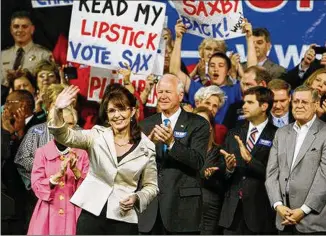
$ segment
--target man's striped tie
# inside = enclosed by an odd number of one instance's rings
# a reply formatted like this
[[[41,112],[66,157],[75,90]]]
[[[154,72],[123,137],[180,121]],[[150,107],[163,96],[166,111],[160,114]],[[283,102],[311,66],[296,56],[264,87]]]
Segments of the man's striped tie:
[[[256,135],[258,132],[257,128],[255,127],[253,128],[252,129],[250,133],[249,139],[247,141],[246,146],[249,152],[251,152],[254,147],[256,139]]]

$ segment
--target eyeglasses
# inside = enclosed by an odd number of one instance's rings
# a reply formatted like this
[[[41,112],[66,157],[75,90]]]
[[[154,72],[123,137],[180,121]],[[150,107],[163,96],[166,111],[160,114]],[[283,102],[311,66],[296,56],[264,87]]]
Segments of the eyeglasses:
[[[6,100],[5,104],[9,105],[10,104],[18,104],[22,102],[23,101],[15,100]]]
[[[132,109],[130,107],[126,107],[126,108],[119,109],[111,108],[107,110],[108,115],[111,116],[115,115],[117,111],[120,115],[126,115],[128,111],[128,110]]]
[[[47,79],[47,78],[51,79],[55,79],[56,77],[56,75],[55,74],[51,72],[52,73],[42,73],[38,74],[38,76],[37,77],[43,80],[43,79]]]

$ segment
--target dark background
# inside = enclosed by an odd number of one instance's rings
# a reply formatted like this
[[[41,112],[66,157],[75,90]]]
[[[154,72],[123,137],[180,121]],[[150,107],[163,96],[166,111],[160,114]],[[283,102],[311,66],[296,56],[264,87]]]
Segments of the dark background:
[[[35,43],[39,44],[47,48],[52,51],[55,45],[59,35],[62,33],[66,36],[68,36],[70,23],[70,18],[71,14],[72,6],[51,7],[47,8],[32,8],[31,0],[1,0],[1,50],[5,49],[13,45],[14,43],[10,33],[10,19],[13,12],[20,10],[25,10],[30,12],[33,18],[33,21],[36,29],[33,37]]]

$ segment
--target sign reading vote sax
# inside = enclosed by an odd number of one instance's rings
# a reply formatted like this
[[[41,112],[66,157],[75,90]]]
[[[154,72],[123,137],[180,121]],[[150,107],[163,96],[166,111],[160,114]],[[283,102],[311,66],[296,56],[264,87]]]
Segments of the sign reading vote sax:
[[[101,0],[81,0],[79,1],[74,1],[73,6],[69,36],[68,61],[71,61],[92,66],[108,69],[124,68],[126,63],[134,73],[147,75],[152,73],[153,68],[160,42],[165,16],[166,4],[152,1]]]

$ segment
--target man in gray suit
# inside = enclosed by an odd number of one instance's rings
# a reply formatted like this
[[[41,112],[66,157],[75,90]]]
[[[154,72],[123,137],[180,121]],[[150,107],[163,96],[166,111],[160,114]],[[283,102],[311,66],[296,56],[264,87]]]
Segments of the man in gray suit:
[[[272,207],[277,211],[276,224],[281,233],[290,234],[308,233],[311,234],[326,234],[326,141],[325,137],[326,131],[326,124],[316,117],[316,111],[319,99],[317,92],[305,86],[301,86],[294,90],[292,101],[292,110],[295,122],[279,129],[276,134],[270,154],[266,174],[266,180],[265,184]]]
[[[264,67],[270,74],[272,78],[272,79],[281,78],[282,75],[286,72],[285,68],[275,63],[268,58],[268,52],[271,48],[271,39],[269,31],[265,28],[255,28],[253,31],[253,36],[254,42],[257,58],[258,64],[256,65]]]

